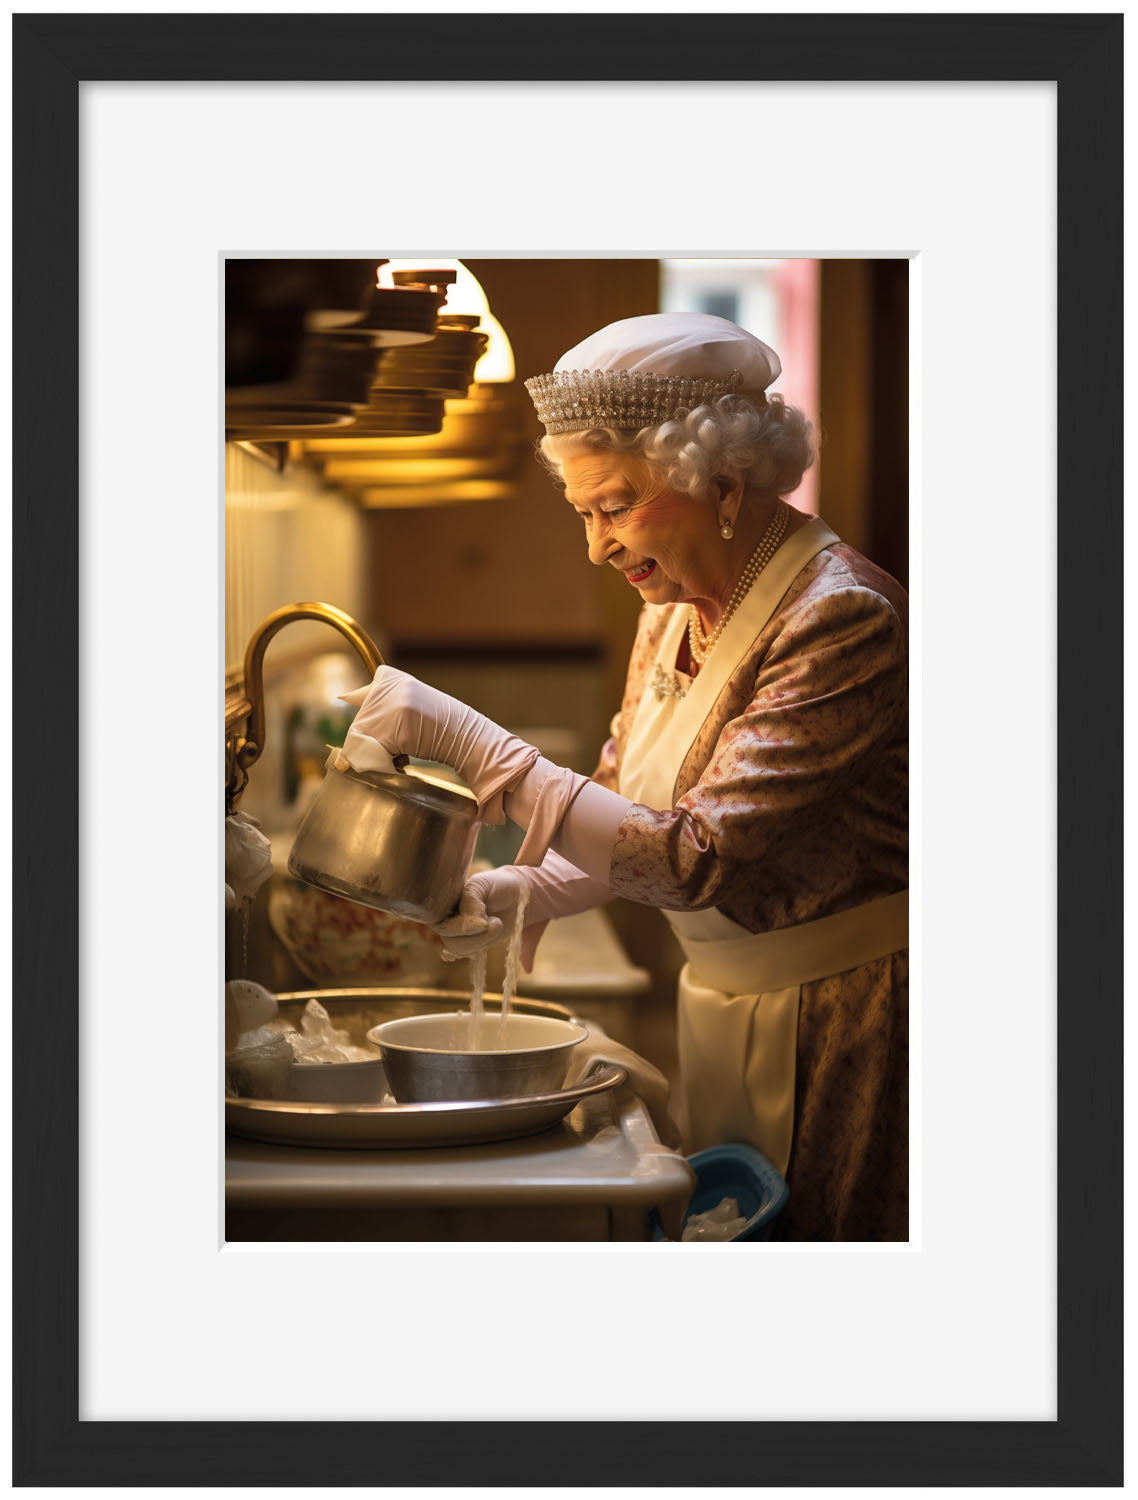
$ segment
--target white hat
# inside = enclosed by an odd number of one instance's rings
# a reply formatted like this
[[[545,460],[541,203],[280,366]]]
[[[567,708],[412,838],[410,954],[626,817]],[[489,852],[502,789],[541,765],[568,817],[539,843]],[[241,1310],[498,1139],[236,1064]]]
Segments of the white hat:
[[[555,365],[555,373],[571,370],[613,370],[712,379],[729,377],[734,370],[741,373],[740,393],[764,391],[781,374],[781,363],[776,353],[762,341],[729,320],[709,314],[680,312],[647,315],[620,320],[594,333],[562,355]]]
[[[560,356],[552,374],[534,377],[524,382],[549,433],[581,430],[595,426],[637,428],[667,421],[679,411],[733,392],[761,404],[764,391],[782,372],[778,356],[769,346],[736,324],[714,315],[682,312],[654,314],[620,320],[596,332]]]

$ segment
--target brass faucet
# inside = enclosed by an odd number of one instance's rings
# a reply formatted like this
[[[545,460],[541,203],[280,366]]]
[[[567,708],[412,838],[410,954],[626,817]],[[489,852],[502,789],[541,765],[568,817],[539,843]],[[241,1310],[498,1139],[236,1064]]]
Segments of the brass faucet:
[[[339,631],[358,653],[371,675],[385,662],[374,642],[354,618],[343,611],[326,603],[307,601],[284,606],[268,616],[254,631],[246,648],[243,671],[244,691],[249,705],[244,735],[239,734],[237,724],[226,736],[226,805],[228,813],[247,783],[249,770],[264,750],[265,718],[263,663],[268,644],[281,628],[294,620],[309,619],[324,621]]]

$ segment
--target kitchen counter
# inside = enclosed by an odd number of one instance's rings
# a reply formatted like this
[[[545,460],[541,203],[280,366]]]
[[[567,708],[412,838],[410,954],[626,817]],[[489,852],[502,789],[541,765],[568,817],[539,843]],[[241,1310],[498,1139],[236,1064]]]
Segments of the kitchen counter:
[[[440,1149],[340,1150],[271,1145],[229,1134],[226,1144],[226,1238],[230,1241],[643,1241],[651,1237],[650,1212],[658,1208],[667,1232],[676,1235],[695,1180],[685,1160],[661,1145],[640,1099],[624,1091],[581,1102],[561,1123],[536,1135],[505,1142]]]

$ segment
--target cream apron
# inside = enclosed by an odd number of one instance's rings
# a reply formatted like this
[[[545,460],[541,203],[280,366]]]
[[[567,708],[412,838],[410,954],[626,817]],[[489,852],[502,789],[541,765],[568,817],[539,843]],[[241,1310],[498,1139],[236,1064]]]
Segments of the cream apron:
[[[689,1152],[730,1141],[752,1143],[785,1175],[790,1157],[793,1123],[798,1009],[801,985],[850,969],[908,946],[908,892],[904,891],[816,921],[772,932],[753,934],[715,908],[689,912],[664,911],[687,957],[678,985],[678,1037],[686,1144]],[[687,610],[677,609],[664,635],[623,751],[619,791],[632,800],[661,811],[674,807],[676,779],[695,738],[723,690],[801,569],[819,552],[839,540],[816,516],[782,544],[729,622],[710,657],[694,680],[674,670],[676,657],[687,622]],[[667,691],[670,683],[685,691]]]

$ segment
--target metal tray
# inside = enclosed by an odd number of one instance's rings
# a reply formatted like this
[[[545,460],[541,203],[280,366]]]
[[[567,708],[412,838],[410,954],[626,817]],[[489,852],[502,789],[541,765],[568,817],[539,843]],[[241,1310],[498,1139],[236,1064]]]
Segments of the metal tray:
[[[521,1098],[453,1103],[397,1104],[313,1104],[283,1100],[225,1099],[226,1129],[237,1134],[277,1144],[364,1149],[455,1146],[518,1138],[550,1128],[564,1118],[580,1101],[612,1090],[627,1079],[625,1069],[608,1064],[578,1085],[552,1093]]]

